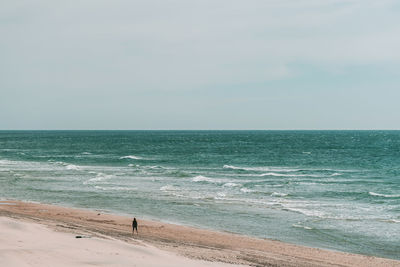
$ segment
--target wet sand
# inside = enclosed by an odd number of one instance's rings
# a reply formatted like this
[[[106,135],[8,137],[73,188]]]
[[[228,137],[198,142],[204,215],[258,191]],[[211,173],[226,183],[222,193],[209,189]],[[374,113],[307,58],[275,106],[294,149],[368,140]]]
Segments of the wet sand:
[[[96,211],[68,208],[52,205],[15,201],[0,201],[0,219],[1,226],[0,241],[0,257],[8,260],[11,266],[24,266],[25,261],[36,262],[46,259],[49,265],[56,260],[65,259],[57,266],[66,266],[72,263],[67,260],[75,260],[73,266],[126,266],[203,266],[225,266],[226,263],[256,266],[400,266],[400,261],[375,257],[326,250],[299,246],[278,241],[253,238],[235,234],[211,231],[152,221],[141,220],[139,214],[134,216],[138,218],[139,228],[139,234],[132,235],[131,224],[132,218]],[[85,238],[74,238],[78,235]],[[27,266],[42,266],[40,265],[26,265]]]

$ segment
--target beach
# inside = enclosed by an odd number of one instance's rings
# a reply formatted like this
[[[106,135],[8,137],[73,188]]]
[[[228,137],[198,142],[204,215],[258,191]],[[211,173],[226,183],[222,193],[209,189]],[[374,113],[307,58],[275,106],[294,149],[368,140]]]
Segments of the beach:
[[[134,215],[138,218],[139,226],[139,234],[132,235],[131,228],[132,218],[118,215],[105,213],[101,211],[77,209],[37,203],[14,201],[0,201],[1,240],[0,247],[1,258],[6,260],[7,266],[40,266],[47,265],[56,266],[199,266],[226,266],[237,265],[260,266],[400,266],[400,261],[300,246],[272,240],[252,238],[236,234],[212,231],[146,220],[141,220],[139,215]]]
[[[304,246],[400,260],[400,182],[398,175],[400,168],[399,147],[391,143],[400,144],[400,132],[302,131],[298,132],[248,131],[81,131],[28,131],[12,132],[0,131],[0,198],[43,203],[50,203],[63,206],[104,211],[115,214],[140,214],[139,218],[224,232],[230,232],[263,239],[270,239]],[[383,164],[375,164],[376,155],[380,155]]]

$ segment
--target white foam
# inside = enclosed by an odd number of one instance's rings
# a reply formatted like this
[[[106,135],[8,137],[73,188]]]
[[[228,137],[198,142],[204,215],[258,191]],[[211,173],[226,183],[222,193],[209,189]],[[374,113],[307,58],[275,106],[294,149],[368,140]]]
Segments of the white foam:
[[[120,157],[120,159],[129,159],[140,160],[144,158],[142,158],[137,156],[131,155],[126,156]]]
[[[307,230],[311,230],[314,229],[310,227],[297,224],[292,224],[293,227],[306,229]]]
[[[17,165],[18,163],[19,162],[7,160],[0,160],[0,165]]]
[[[294,177],[299,175],[290,175],[286,174],[274,173],[270,172],[268,173],[260,174],[259,176],[263,177],[266,176],[270,176],[285,177]]]
[[[373,192],[369,192],[369,195],[374,196],[389,198],[399,198],[400,196],[400,195],[393,195],[381,194]]]
[[[266,171],[285,172],[296,172],[301,170],[296,168],[295,169],[291,168],[281,167],[272,167],[268,166],[262,167],[241,167],[230,165],[224,165],[223,168],[225,169],[229,169],[247,171],[258,171],[258,172],[262,171]]]
[[[288,194],[276,192],[274,192],[270,195],[273,196],[284,197],[288,195]]]
[[[108,180],[114,177],[114,175],[107,175],[103,173],[97,173],[96,177],[90,179],[84,182],[84,184],[87,184],[99,182],[106,180]]]
[[[69,170],[79,170],[80,168],[78,166],[71,164],[67,165],[66,164],[66,169]]]
[[[255,191],[255,190],[250,189],[243,187],[245,188],[241,188],[240,191],[246,193],[256,192]]]
[[[303,214],[307,216],[314,217],[324,218],[328,218],[325,214],[324,212],[316,210],[311,210],[298,208],[294,208],[288,207],[286,205],[285,209],[291,211],[297,212]]]
[[[151,169],[167,169],[167,168],[160,166],[156,165],[154,166],[146,166],[146,168]]]
[[[241,167],[230,165],[224,165],[223,168],[228,169],[238,170],[249,171],[269,171],[272,169],[269,167]]]
[[[167,185],[160,187],[160,191],[174,191],[179,190],[178,188],[173,186],[174,185]]]
[[[218,192],[217,195],[218,198],[222,198],[226,197],[226,194],[223,192]]]
[[[242,185],[235,183],[229,182],[224,184],[223,183],[223,187],[237,187]]]
[[[87,152],[83,152],[80,154],[85,155],[91,155],[93,153]]]
[[[258,175],[262,177],[267,176],[285,177],[320,177],[319,175],[305,174],[284,174],[272,172],[267,172],[269,173],[265,173]]]
[[[385,222],[394,223],[400,223],[400,220],[392,219],[387,219],[389,220],[384,220]]]
[[[134,188],[119,187],[117,186],[111,187],[107,187],[95,186],[96,189],[99,189],[105,191],[130,191],[134,189]]]
[[[215,182],[215,180],[211,178],[206,177],[201,175],[200,175],[198,176],[197,176],[193,178],[192,177],[192,181],[197,182],[211,182],[211,183]]]

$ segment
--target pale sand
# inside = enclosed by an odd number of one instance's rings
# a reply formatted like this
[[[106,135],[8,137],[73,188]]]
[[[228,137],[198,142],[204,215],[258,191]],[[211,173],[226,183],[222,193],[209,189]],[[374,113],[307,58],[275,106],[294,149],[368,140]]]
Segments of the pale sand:
[[[139,220],[139,235],[131,236],[131,218],[100,212],[67,208],[57,206],[13,201],[0,201],[0,234],[0,262],[5,266],[229,266],[223,263],[240,264],[256,266],[400,266],[400,261],[298,246],[277,241],[259,239],[233,234],[217,232],[151,221],[142,221],[139,215],[135,215]],[[75,235],[82,235],[90,237],[77,239]]]
[[[120,240],[99,238],[95,237],[86,237],[78,239],[71,233],[57,232],[43,225],[30,222],[23,222],[19,220],[4,217],[0,217],[0,266],[16,266],[20,267],[29,266],[63,266],[67,267],[74,266],[142,266],[146,267],[155,266],[178,266],[213,267],[220,266],[220,263],[202,261],[189,259],[170,252],[163,251],[154,247],[147,245],[134,245]],[[235,266],[228,264],[224,264],[221,266]]]

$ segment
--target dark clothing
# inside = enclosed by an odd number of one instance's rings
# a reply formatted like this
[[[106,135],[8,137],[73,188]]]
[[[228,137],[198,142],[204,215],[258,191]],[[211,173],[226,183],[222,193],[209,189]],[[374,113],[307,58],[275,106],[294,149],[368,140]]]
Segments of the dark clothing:
[[[137,233],[138,233],[138,229],[137,228],[138,224],[135,218],[134,219],[132,223],[132,229],[134,234],[135,228]]]

